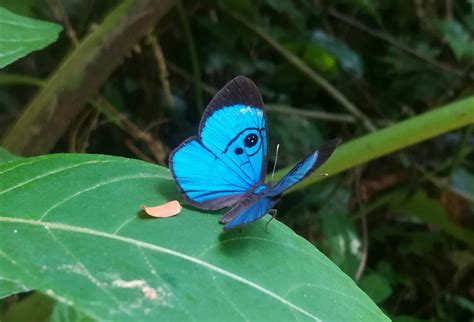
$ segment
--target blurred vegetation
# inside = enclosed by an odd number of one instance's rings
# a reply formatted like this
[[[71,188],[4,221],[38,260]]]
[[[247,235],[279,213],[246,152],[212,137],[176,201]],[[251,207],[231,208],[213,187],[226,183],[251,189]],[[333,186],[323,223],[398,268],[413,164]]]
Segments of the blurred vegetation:
[[[281,144],[278,168],[294,163],[328,139],[338,136],[348,141],[474,94],[474,5],[472,1],[432,0],[395,1],[355,0],[314,1],[290,0],[167,1],[152,28],[140,29],[143,35],[134,40],[127,32],[129,25],[124,24],[123,33],[116,37],[116,24],[110,24],[110,30],[100,30],[102,19],[123,1],[63,0],[35,1],[0,0],[0,6],[20,15],[61,23],[65,29],[55,43],[4,68],[0,73],[0,132],[8,150],[24,155],[61,152],[110,154],[142,159],[164,165],[170,151],[188,136],[195,134],[204,107],[218,88],[237,75],[243,74],[253,79],[262,91],[269,119],[271,166],[276,143]],[[381,158],[287,195],[279,205],[278,218],[322,250],[366,291],[394,321],[468,321],[474,316],[474,140],[473,124]],[[78,54],[87,35],[95,34],[98,40],[91,45],[97,56],[85,57]],[[26,106],[39,112],[19,126],[18,118]],[[118,43],[125,57],[107,51]],[[49,89],[56,80],[58,90],[47,95],[40,88]],[[98,56],[103,63],[95,69],[89,68]],[[57,106],[50,116],[48,111],[53,101]],[[71,106],[62,106],[58,97],[65,99]],[[66,65],[73,59],[77,59],[77,65]]]

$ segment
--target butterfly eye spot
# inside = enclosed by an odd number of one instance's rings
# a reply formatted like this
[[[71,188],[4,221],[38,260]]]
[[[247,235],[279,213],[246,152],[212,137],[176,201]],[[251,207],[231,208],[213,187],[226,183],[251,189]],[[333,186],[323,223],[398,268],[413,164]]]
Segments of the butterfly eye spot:
[[[243,154],[244,151],[243,150],[241,147],[238,147],[234,149],[234,153],[237,155],[239,155]]]
[[[259,138],[256,134],[252,133],[250,134],[248,134],[244,139],[244,143],[245,147],[250,148],[254,146],[258,143]]]

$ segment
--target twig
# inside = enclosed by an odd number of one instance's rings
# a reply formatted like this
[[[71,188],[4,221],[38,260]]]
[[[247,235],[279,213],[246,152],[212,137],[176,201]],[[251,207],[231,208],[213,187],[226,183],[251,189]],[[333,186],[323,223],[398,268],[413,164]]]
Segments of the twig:
[[[299,70],[320,87],[322,88],[345,108],[348,112],[361,121],[363,125],[368,131],[372,132],[376,130],[375,126],[370,119],[370,118],[365,115],[337,89],[325,79],[308,66],[299,58],[291,53],[282,46],[279,43],[256,26],[252,24],[242,17],[234,13],[223,8],[221,8],[222,11],[247,28],[257,35],[275,50],[292,65]]]
[[[145,143],[149,147],[150,151],[159,165],[165,165],[166,161],[166,154],[165,149],[162,143],[151,135],[151,134],[141,130],[139,127],[132,122],[124,115],[117,110],[111,103],[101,97],[94,106],[100,110],[111,116],[112,121],[125,131],[132,137]]]
[[[99,96],[100,97],[89,102],[96,110],[104,114],[110,121],[118,126],[132,137],[140,140],[149,146],[149,148],[154,154],[158,163],[163,165],[165,162],[165,154],[162,143],[157,140],[149,133],[140,129],[140,128],[117,110],[106,98]],[[46,82],[40,79],[29,77],[21,78],[14,75],[0,75],[0,84],[2,84],[2,79],[4,84],[21,84],[41,87],[45,86]],[[76,143],[74,139],[71,140],[75,147]],[[2,76],[14,76],[12,77],[6,77],[4,80]],[[11,78],[12,82],[8,82]]]
[[[165,58],[161,47],[159,43],[156,38],[156,35],[151,31],[147,36],[147,40],[151,47],[154,55],[154,57],[157,62],[158,67],[159,71],[159,77],[160,81],[163,91],[165,104],[171,107],[172,101],[172,96],[170,84],[168,80],[169,75]]]
[[[47,153],[59,140],[75,118],[95,95],[104,81],[123,60],[123,58],[130,50],[170,8],[174,4],[173,0],[154,1],[150,0],[135,1],[131,0],[121,0],[115,7],[111,9],[100,24],[85,37],[81,40],[80,44],[65,57],[55,72],[51,74],[43,88],[37,93],[6,135],[3,141],[3,145],[14,153],[22,155],[34,155]]]
[[[408,46],[395,39],[391,36],[379,31],[374,30],[355,20],[333,9],[329,9],[329,15],[343,22],[364,32],[374,37],[382,40],[389,43],[393,46],[398,48],[427,63],[437,67],[437,68],[455,75],[459,77],[463,77],[464,73],[452,67],[445,63],[439,62]]]
[[[446,19],[449,20],[453,20],[453,4],[452,0],[446,0]]]
[[[358,282],[361,278],[365,270],[367,262],[369,249],[368,229],[367,224],[366,214],[362,211],[360,215],[362,230],[362,250],[361,259],[357,270],[355,276],[355,281]],[[355,169],[355,195],[359,209],[363,209],[362,203],[359,192],[361,171],[362,171],[360,167]]]
[[[16,84],[34,86],[41,87],[45,85],[46,82],[41,79],[29,76],[19,74],[15,74],[3,73],[1,74],[0,75],[0,85],[4,86],[5,85],[14,85]]]
[[[69,140],[69,152],[74,153],[79,153],[78,144],[79,131],[81,127],[94,109],[88,109],[84,111],[76,118],[75,124],[73,124],[70,131]]]
[[[152,137],[149,133],[143,131],[115,108],[108,100],[100,95],[93,106],[102,105],[107,111],[113,115],[113,118],[119,121],[117,125],[127,132],[133,138],[141,140],[148,145],[157,162],[162,165],[166,164],[163,145]],[[148,33],[147,38],[153,49],[154,55],[157,60],[160,71],[160,79],[162,82],[167,105],[171,102],[171,96],[169,84],[167,80],[167,73],[165,61],[160,47],[154,36]],[[72,43],[73,47],[77,47],[79,43],[76,37],[76,33],[71,25],[67,14],[62,4],[59,0],[48,0],[49,3],[57,19],[63,23],[67,34]],[[97,122],[98,113],[102,110],[96,108],[96,113],[82,141],[78,152],[84,152],[92,129]],[[73,149],[76,150],[78,146],[77,145],[76,139],[80,124],[73,133],[72,137]],[[132,149],[128,143],[127,145],[134,153],[138,148]],[[87,114],[80,123],[84,122],[89,114]],[[143,160],[143,154],[136,154]],[[147,161],[154,163],[148,156]]]
[[[294,115],[310,118],[342,123],[355,123],[356,119],[353,116],[346,114],[331,113],[323,111],[316,111],[292,108],[281,105],[268,104],[265,109],[270,112],[274,112],[283,114]]]
[[[472,203],[474,203],[474,195],[461,191],[439,178],[424,167],[420,165],[415,162],[411,162],[412,166],[423,175],[424,178],[436,186],[438,189],[443,190],[447,190],[467,200]]]
[[[193,76],[191,75],[183,69],[175,64],[169,61],[168,62],[168,66],[171,71],[188,81],[193,81]],[[217,89],[209,85],[208,85],[201,81],[200,83],[201,89],[202,91],[206,92],[209,96],[214,96],[218,91]]]
[[[179,17],[181,21],[191,61],[193,74],[194,86],[195,103],[200,113],[203,111],[203,106],[201,88],[201,77],[198,56],[197,58],[197,53],[188,18],[185,9],[181,0],[177,0],[177,6]]]
[[[48,0],[49,5],[51,8],[56,19],[60,22],[61,22],[71,43],[73,47],[77,47],[79,44],[79,42],[77,38],[75,30],[73,29],[67,14],[63,5],[61,1],[59,0]]]
[[[85,153],[87,148],[89,147],[89,140],[92,133],[97,127],[98,120],[101,113],[97,110],[93,110],[91,114],[91,119],[87,127],[83,133],[83,137],[80,143],[79,149],[78,153]]]
[[[146,161],[150,163],[154,163],[154,160],[150,158],[134,144],[132,140],[128,139],[125,141],[126,146],[137,156],[142,160]]]

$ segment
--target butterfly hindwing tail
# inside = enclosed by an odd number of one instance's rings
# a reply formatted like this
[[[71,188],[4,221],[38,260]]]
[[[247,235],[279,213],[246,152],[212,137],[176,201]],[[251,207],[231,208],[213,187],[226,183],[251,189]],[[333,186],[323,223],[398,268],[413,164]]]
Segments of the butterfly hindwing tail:
[[[312,173],[324,163],[332,154],[336,147],[340,144],[341,140],[337,138],[327,142],[319,149],[309,155],[304,159],[297,164],[281,179],[275,184],[273,186],[269,193],[270,196],[277,196],[281,194],[308,176]]]

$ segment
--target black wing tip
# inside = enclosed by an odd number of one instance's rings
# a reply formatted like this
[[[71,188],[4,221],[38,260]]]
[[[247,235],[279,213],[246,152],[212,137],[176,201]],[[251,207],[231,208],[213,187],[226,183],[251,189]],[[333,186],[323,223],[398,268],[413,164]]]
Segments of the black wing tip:
[[[246,76],[239,75],[226,83],[211,100],[206,109],[205,113],[211,113],[215,110],[226,106],[240,104],[252,106],[263,110],[263,100],[260,91],[254,82]]]
[[[326,142],[321,148],[322,149],[330,148],[334,148],[334,149],[342,143],[342,139],[340,138],[335,138]]]
[[[216,111],[225,107],[235,105],[239,105],[251,106],[264,111],[264,106],[261,94],[257,86],[252,80],[245,76],[239,75],[228,82],[222,87],[212,99],[204,111],[199,127],[198,133],[200,134],[204,126],[207,119]]]
[[[337,147],[342,141],[340,138],[336,138],[326,142],[323,146],[316,151],[318,153],[318,157],[316,162],[313,168],[314,170],[321,166],[324,163],[330,158],[334,151]]]

